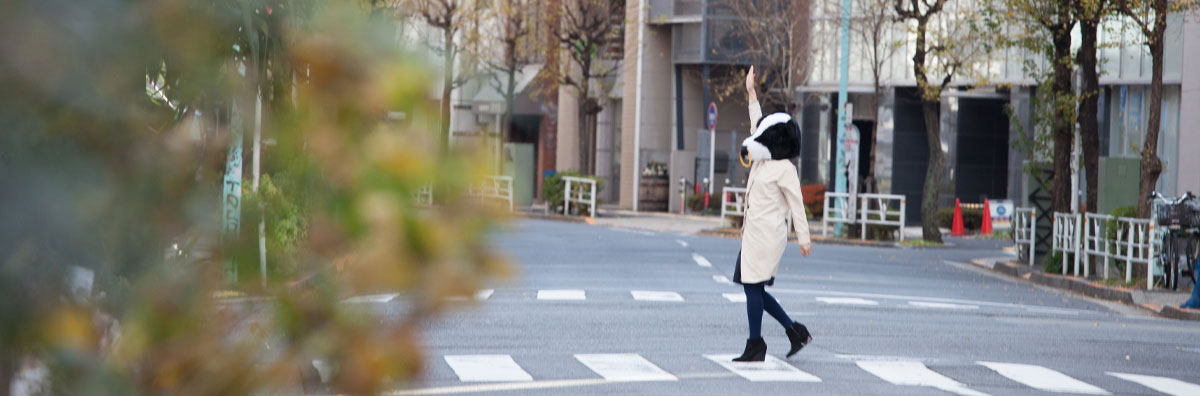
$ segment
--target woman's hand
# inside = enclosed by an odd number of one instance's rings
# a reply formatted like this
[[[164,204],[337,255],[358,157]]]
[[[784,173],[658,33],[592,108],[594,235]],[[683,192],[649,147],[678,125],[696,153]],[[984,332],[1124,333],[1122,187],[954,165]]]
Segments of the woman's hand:
[[[747,92],[752,95],[755,93],[755,77],[754,68],[755,67],[751,66],[746,76],[745,84]]]
[[[806,244],[804,245],[800,245],[801,252],[803,256],[809,256],[811,252],[811,244]]]

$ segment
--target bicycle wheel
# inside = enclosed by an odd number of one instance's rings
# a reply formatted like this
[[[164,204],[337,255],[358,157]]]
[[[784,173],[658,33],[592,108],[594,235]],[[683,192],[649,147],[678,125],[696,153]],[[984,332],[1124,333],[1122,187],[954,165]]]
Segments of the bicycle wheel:
[[[1163,235],[1161,246],[1158,257],[1163,276],[1163,284],[1164,288],[1170,288],[1174,289],[1171,280],[1175,271],[1175,262],[1174,235],[1169,231]],[[1146,274],[1153,282],[1154,274]]]
[[[1184,259],[1180,266],[1180,280],[1186,280],[1190,284],[1194,285],[1196,282],[1196,263],[1200,255],[1200,236],[1195,233],[1191,233],[1187,237],[1183,239],[1183,246],[1182,250]]]

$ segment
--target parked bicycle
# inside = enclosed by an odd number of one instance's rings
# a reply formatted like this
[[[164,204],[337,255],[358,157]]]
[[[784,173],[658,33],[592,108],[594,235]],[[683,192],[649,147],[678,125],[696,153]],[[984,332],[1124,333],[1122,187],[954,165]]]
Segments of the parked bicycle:
[[[1158,225],[1164,228],[1158,254],[1158,260],[1164,272],[1164,286],[1177,291],[1181,279],[1189,278],[1194,285],[1197,276],[1195,264],[1200,253],[1200,200],[1189,191],[1179,198],[1168,198],[1157,192],[1153,192],[1150,197],[1153,201],[1154,214]]]

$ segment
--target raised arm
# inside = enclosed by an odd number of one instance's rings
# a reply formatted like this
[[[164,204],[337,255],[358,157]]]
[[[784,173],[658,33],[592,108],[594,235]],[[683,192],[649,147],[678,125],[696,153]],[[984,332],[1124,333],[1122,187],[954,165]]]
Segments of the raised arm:
[[[758,122],[762,117],[762,112],[759,104],[754,86],[755,76],[753,65],[751,66],[746,77],[746,87],[748,95],[748,106],[750,119],[751,131],[753,131]]]

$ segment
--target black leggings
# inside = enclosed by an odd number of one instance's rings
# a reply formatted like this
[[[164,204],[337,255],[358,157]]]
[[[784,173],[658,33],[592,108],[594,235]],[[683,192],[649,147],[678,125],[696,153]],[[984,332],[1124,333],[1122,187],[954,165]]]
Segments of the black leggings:
[[[791,326],[793,322],[776,300],[765,290],[765,284],[760,283],[758,284],[743,284],[744,291],[746,296],[746,306],[749,325],[750,339],[754,339],[761,338],[761,333],[762,317],[764,310],[777,320],[785,328]]]

